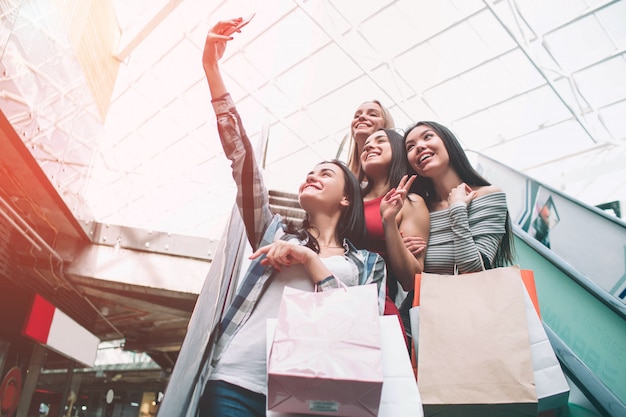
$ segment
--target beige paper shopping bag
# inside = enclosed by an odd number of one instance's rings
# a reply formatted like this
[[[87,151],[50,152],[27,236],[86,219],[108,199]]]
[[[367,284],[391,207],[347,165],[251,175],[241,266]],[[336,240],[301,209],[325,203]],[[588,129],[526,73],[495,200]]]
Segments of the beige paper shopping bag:
[[[518,267],[492,269],[475,273],[451,276],[424,273],[421,278],[419,328],[418,384],[426,416],[537,416],[537,398],[533,378],[533,372],[524,299],[524,290]]]

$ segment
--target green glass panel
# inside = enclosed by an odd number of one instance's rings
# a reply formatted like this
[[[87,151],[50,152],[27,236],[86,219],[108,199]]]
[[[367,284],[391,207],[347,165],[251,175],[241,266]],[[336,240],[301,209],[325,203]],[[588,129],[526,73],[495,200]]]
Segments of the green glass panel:
[[[516,238],[516,250],[520,267],[534,271],[539,303],[543,321],[556,333],[589,368],[621,401],[626,403],[626,340],[626,321],[559,269],[521,240]]]

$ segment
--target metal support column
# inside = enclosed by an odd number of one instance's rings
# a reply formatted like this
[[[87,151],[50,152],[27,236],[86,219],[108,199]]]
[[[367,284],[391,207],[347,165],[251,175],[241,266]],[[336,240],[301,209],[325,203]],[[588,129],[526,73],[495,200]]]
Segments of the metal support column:
[[[46,355],[46,349],[38,344],[34,344],[30,362],[23,385],[22,393],[19,402],[16,414],[16,417],[27,417],[32,397],[35,391],[39,377]]]
[[[67,403],[68,398],[71,388],[72,381],[75,365],[73,361],[71,361],[69,366],[67,370],[64,387],[58,410],[57,417],[65,417],[65,416],[69,417],[71,414],[71,408],[72,404],[69,405],[70,410],[65,411],[65,406]]]

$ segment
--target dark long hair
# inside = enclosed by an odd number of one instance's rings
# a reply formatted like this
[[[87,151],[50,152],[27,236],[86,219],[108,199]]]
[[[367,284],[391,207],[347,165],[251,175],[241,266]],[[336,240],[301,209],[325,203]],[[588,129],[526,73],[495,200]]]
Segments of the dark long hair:
[[[407,128],[404,134],[404,142],[412,130],[419,126],[426,126],[433,130],[441,139],[448,154],[449,158],[449,164],[459,176],[463,182],[471,186],[487,186],[492,185],[474,169],[460,143],[454,134],[446,127],[436,122],[430,121],[421,121]],[[507,209],[505,228],[505,233],[499,246],[493,264],[487,267],[498,267],[512,264],[514,261],[514,255],[513,236],[510,216]],[[411,191],[421,195],[427,203],[432,202],[436,195],[433,180],[430,178],[419,176],[412,185]],[[416,174],[412,167],[408,162],[410,174]]]
[[[359,182],[346,164],[339,160],[334,159],[329,161],[323,161],[318,164],[329,163],[333,164],[340,168],[343,173],[344,179],[344,193],[349,201],[349,205],[343,209],[339,219],[335,233],[335,238],[341,243],[345,237],[358,248],[362,247],[365,240],[366,234],[364,211]],[[310,225],[308,212],[306,213],[301,227],[299,228],[292,223],[288,224],[287,233],[296,235],[299,239],[307,242],[306,246],[312,249],[318,254],[320,250],[318,240],[309,232],[313,227]]]
[[[404,175],[406,175],[410,168],[408,164],[403,137],[397,132],[395,130],[383,128],[379,130],[384,132],[389,140],[391,151],[391,164],[389,168],[387,179],[390,186],[390,189],[398,184]],[[365,196],[370,192],[373,185],[369,180],[368,184],[363,188],[362,195]],[[361,166],[359,180],[369,179]]]

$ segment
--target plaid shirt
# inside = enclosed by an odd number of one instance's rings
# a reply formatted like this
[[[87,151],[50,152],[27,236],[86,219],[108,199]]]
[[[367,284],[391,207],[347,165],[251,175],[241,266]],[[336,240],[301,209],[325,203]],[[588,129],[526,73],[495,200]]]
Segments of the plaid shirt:
[[[253,250],[279,239],[285,234],[284,229],[285,224],[280,216],[271,214],[269,207],[269,197],[251,145],[230,95],[212,101],[217,118],[218,131],[226,157],[231,161],[233,177],[238,188],[236,199],[239,210],[244,223],[247,236]],[[237,331],[247,320],[267,283],[275,269],[260,265],[261,257],[252,261],[246,273],[238,292],[226,312],[219,328],[219,336],[213,356],[213,364],[220,360],[221,354]],[[379,313],[383,314],[385,299],[386,277],[386,269],[384,261],[380,255],[369,251],[356,249],[348,240],[344,238],[345,257],[355,265],[360,274],[359,285],[376,283],[378,288]],[[336,288],[335,280],[325,280],[321,285],[321,289]]]

